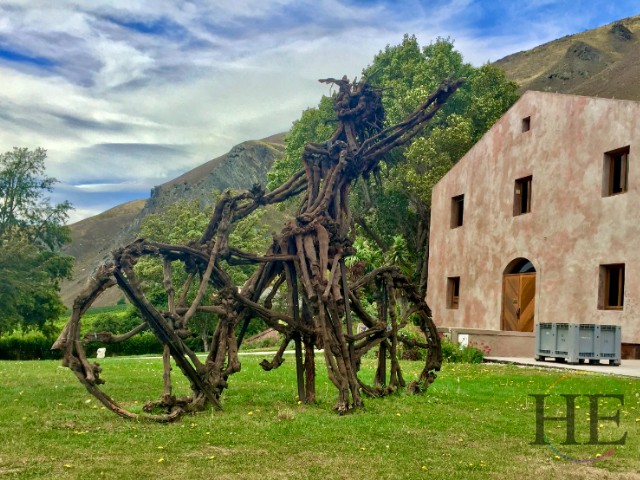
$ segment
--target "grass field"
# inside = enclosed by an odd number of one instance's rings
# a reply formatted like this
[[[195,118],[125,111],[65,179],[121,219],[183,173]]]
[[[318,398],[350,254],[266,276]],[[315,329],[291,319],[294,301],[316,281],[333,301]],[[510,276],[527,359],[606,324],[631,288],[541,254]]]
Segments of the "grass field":
[[[124,420],[107,411],[89,395],[70,372],[54,361],[0,362],[0,477],[14,478],[215,479],[465,479],[469,478],[524,479],[640,478],[640,381],[626,378],[578,375],[563,379],[549,390],[566,372],[485,364],[447,364],[426,395],[410,397],[401,393],[382,399],[366,399],[366,409],[341,417],[331,410],[336,391],[319,368],[317,405],[298,405],[295,393],[295,372],[290,358],[280,369],[264,373],[258,365],[261,356],[244,356],[242,372],[234,376],[223,399],[224,411],[207,411],[168,425]],[[544,428],[555,451],[546,445],[533,445],[536,429],[535,399],[527,395],[549,393],[545,416],[563,416],[565,400],[557,394],[623,394],[624,406],[616,399],[601,399],[599,417],[612,416],[620,410],[619,427],[613,420],[598,419],[599,439],[613,441],[627,432],[625,445],[563,445],[566,423],[547,421]],[[144,401],[158,398],[161,390],[161,360],[150,358],[109,358],[102,360],[106,391],[128,408],[138,411]],[[576,397],[576,437],[581,444],[589,440],[589,398]],[[404,365],[407,379],[418,373],[420,364],[408,362]],[[175,376],[178,393],[186,393],[186,383]],[[578,460],[591,460],[581,463],[564,460],[562,454]],[[373,375],[373,362],[365,367],[365,374]],[[607,458],[593,462],[600,455]]]

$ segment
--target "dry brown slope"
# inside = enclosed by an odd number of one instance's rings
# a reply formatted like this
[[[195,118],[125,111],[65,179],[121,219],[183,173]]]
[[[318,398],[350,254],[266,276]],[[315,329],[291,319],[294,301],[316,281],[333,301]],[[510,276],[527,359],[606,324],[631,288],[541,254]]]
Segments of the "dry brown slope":
[[[640,54],[640,16],[634,16],[601,27],[565,37],[539,46],[532,49],[507,56],[494,63],[504,69],[508,77],[521,85],[522,91],[535,90],[636,100],[640,100]]]
[[[268,172],[275,160],[284,154],[284,134],[279,134],[261,140],[253,141],[247,141],[235,146],[228,152],[187,172],[180,176],[152,189],[151,196],[145,207],[143,214],[160,212],[164,208],[178,200],[198,200],[201,205],[211,204],[214,191],[222,192],[228,189],[249,189],[256,183],[265,184]]]
[[[137,231],[135,221],[147,202],[144,198],[119,205],[100,214],[80,221],[70,225],[71,235],[71,243],[65,248],[65,252],[75,258],[73,278],[61,284],[61,294],[64,304],[70,306],[77,295],[84,287],[86,281],[95,268],[107,258],[112,250],[133,240]],[[111,304],[116,302],[121,295],[116,290],[100,299],[101,304]]]
[[[230,153],[226,154],[209,161],[161,185],[161,187],[167,187],[182,183],[188,183],[193,184],[197,183],[223,165]],[[269,148],[280,152],[284,147],[284,141],[285,133],[280,133],[257,141],[249,141],[243,143],[250,144],[261,144],[265,145]]]

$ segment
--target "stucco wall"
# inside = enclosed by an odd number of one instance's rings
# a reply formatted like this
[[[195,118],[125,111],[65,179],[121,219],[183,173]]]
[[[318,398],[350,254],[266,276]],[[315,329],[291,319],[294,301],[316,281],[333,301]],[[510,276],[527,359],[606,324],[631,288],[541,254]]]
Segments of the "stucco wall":
[[[428,298],[437,326],[500,329],[503,273],[509,262],[518,257],[529,258],[536,268],[535,321],[591,323],[622,325],[623,342],[640,343],[640,166],[637,159],[640,151],[640,103],[634,102],[528,91],[444,178],[434,189],[431,224]],[[625,289],[624,308],[620,311],[598,309],[599,265],[625,263]],[[630,145],[628,192],[610,197],[602,197],[604,152]],[[515,179],[533,175],[531,213],[513,216]],[[459,309],[446,309],[447,277],[460,276]],[[451,229],[451,197],[465,194],[463,226]],[[531,116],[531,130],[522,133],[522,119]]]

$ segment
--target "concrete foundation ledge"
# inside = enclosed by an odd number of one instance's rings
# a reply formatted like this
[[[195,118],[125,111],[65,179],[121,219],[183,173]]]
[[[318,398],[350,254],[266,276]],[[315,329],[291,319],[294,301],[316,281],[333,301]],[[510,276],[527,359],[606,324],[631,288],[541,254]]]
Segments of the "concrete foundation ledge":
[[[533,358],[535,350],[535,336],[533,332],[524,332],[506,331],[444,326],[438,328],[438,332],[455,343],[473,345],[485,351],[487,356],[498,357],[529,357]]]

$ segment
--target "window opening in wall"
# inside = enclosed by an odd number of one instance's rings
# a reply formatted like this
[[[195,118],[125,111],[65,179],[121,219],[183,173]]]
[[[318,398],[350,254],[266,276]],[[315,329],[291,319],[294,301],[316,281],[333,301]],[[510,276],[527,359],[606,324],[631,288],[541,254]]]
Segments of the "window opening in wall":
[[[459,305],[460,279],[460,277],[447,277],[447,308],[452,309],[457,309]]]
[[[627,190],[628,166],[629,146],[605,153],[604,166],[603,196],[610,196],[626,192]]]
[[[509,268],[509,273],[529,273],[536,272],[535,268],[531,262],[525,258],[522,258],[514,263],[512,262],[510,270]]]
[[[463,225],[464,209],[464,195],[460,195],[452,198],[451,219],[451,228],[459,227]]]
[[[521,178],[515,181],[514,198],[514,216],[531,212],[532,184],[532,176],[527,177]]]
[[[611,265],[602,265],[600,268],[600,296],[599,307],[605,309],[614,309],[622,310],[624,303],[625,269],[625,264],[613,264]]]
[[[522,119],[522,131],[523,133],[529,131],[531,128],[531,117],[529,116],[527,117]]]

